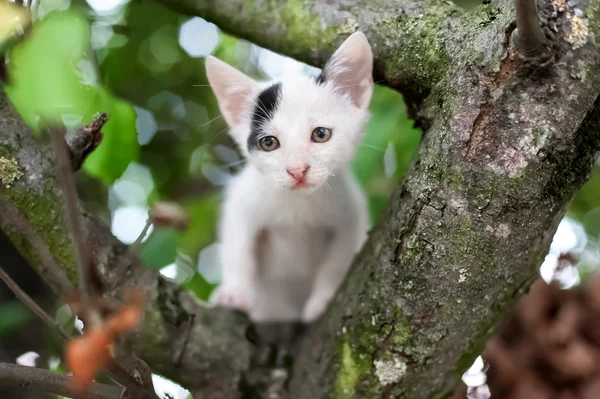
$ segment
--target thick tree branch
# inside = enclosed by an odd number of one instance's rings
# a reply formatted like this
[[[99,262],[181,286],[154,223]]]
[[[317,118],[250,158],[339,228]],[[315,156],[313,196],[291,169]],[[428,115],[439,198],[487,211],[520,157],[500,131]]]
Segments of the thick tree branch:
[[[62,375],[46,370],[35,368],[0,362],[0,386],[19,386],[24,388],[28,388],[76,399],[122,399],[128,396],[122,396],[124,388],[96,383],[92,385],[89,392],[83,394],[79,394],[73,391],[70,387],[71,377]]]
[[[462,13],[460,8],[450,1],[428,0],[393,0],[379,1],[363,0],[345,1],[233,0],[224,1],[202,0],[155,0],[177,11],[202,17],[218,25],[221,29],[269,49],[320,67],[347,36],[359,29],[367,35],[372,45],[375,59],[374,66],[375,81],[389,85],[401,91],[404,95],[412,115],[426,127],[429,116],[420,114],[418,109],[422,100],[448,72],[450,55],[461,53],[461,46],[473,44],[456,41],[466,30],[475,30],[481,17]],[[484,58],[488,57],[487,52],[483,52]],[[493,11],[495,5],[488,8]]]
[[[417,398],[444,397],[479,352],[495,323],[534,279],[557,224],[575,192],[587,178],[599,147],[600,75],[589,72],[600,68],[600,52],[589,34],[600,29],[599,0],[573,1],[554,17],[558,62],[544,70],[530,70],[511,51],[506,39],[515,16],[511,0],[495,1],[463,14],[444,1],[310,2],[282,1],[212,1],[172,0],[166,4],[210,19],[225,29],[277,51],[319,65],[346,35],[358,27],[366,32],[375,49],[377,73],[405,94],[415,114],[429,123],[418,158],[352,270],[341,291],[323,319],[308,331],[295,363],[290,389],[292,398],[375,396]],[[109,232],[108,228],[89,215],[84,216],[101,278],[113,282],[113,266],[124,256],[128,266],[125,282],[145,285],[150,302],[140,340],[143,357],[153,369],[210,398],[235,398],[250,366],[251,345],[245,338],[247,322],[234,313],[209,307],[142,266]],[[24,174],[7,189],[0,187],[0,201],[10,202],[28,221],[73,282],[74,262],[67,231],[60,219],[60,198],[50,160],[0,95],[0,155],[15,160]],[[0,225],[35,267],[42,271],[37,253],[11,219],[0,213]],[[197,315],[180,369],[175,366],[187,334],[189,315]],[[572,23],[575,15],[584,15],[589,31],[580,31],[574,41]],[[39,217],[39,207],[45,207],[44,217]]]

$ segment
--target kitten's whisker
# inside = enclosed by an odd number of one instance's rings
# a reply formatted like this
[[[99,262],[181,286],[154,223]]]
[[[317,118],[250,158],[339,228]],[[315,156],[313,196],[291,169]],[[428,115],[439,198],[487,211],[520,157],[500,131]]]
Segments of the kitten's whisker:
[[[224,117],[223,116],[221,113],[220,115],[212,119],[205,123],[198,126],[196,127],[200,128],[205,126],[220,118]]]
[[[375,146],[363,143],[359,143],[359,146],[362,146],[368,148],[384,153],[387,150]]]
[[[216,135],[215,135],[211,141],[211,143],[215,141],[220,135],[229,129],[228,125],[227,127],[222,130]]]
[[[329,195],[333,192],[331,191],[333,191],[328,181],[325,181],[326,192],[328,196]]]

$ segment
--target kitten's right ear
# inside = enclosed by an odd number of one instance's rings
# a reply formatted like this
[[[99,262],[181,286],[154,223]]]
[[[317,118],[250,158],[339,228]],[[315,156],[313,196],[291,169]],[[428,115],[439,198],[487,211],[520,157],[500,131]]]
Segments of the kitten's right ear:
[[[220,110],[229,126],[234,127],[244,123],[244,109],[247,103],[252,101],[258,90],[258,85],[256,81],[224,62],[212,56],[208,56],[205,60],[206,72],[211,87],[217,98]]]
[[[372,77],[373,59],[372,51],[369,43],[366,37],[361,31],[357,31],[349,36],[335,52],[327,63],[323,69],[322,76],[324,80],[329,82],[342,93],[348,95],[352,102],[359,108],[367,108],[370,101],[373,89],[373,81]]]

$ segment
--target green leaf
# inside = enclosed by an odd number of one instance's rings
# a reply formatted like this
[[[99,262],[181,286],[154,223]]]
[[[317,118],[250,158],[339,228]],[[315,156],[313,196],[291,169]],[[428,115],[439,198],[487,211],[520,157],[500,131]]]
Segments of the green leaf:
[[[144,244],[140,252],[140,256],[145,265],[154,269],[159,269],[175,262],[175,259],[177,251],[177,233],[170,229],[157,229],[155,228],[150,236]]]
[[[53,11],[42,20],[37,22],[26,40],[14,48],[10,56],[9,72],[11,85],[7,88],[7,92],[12,101],[27,123],[35,129],[39,128],[38,124],[42,120],[47,123],[63,123],[70,128],[89,122],[97,112],[103,111],[111,113],[111,119],[103,130],[104,140],[84,165],[84,169],[93,176],[100,178],[109,183],[114,182],[125,170],[131,161],[137,159],[138,149],[135,112],[131,106],[113,97],[97,82],[98,78],[95,64],[89,59],[90,49],[90,25],[84,16],[74,11]]]
[[[36,126],[39,118],[49,121],[62,121],[63,117],[73,120],[82,117],[82,111],[88,111],[96,101],[94,88],[82,82],[82,72],[78,65],[87,55],[90,31],[87,21],[77,13],[65,11],[51,13],[43,20],[35,24],[28,38],[11,52],[9,67],[11,82],[8,92],[12,100],[29,125]]]
[[[21,327],[25,323],[32,319],[32,313],[19,301],[14,300],[0,304],[0,336],[5,336],[13,332]]]
[[[95,109],[110,113],[110,118],[108,122],[102,129],[104,137],[101,144],[87,159],[84,165],[84,170],[92,176],[103,179],[108,184],[112,183],[120,177],[132,161],[137,160],[139,151],[139,144],[137,139],[136,122],[136,113],[132,106],[111,96],[102,88],[98,93],[98,103]]]
[[[216,288],[217,284],[212,284],[206,281],[200,273],[196,273],[193,278],[188,281],[182,285],[182,287],[193,292],[199,298],[203,300],[207,301],[212,291]]]
[[[186,211],[189,218],[189,226],[187,231],[179,238],[179,246],[185,253],[196,255],[203,248],[212,243],[215,239],[215,228],[217,221],[220,199],[220,195],[211,195],[181,204]]]

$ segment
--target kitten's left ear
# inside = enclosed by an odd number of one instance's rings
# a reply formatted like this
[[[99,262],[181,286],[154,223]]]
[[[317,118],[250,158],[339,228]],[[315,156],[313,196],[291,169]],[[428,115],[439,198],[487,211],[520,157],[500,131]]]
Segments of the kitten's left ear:
[[[240,71],[220,60],[212,56],[207,56],[205,63],[207,75],[211,87],[217,98],[220,109],[226,121],[230,127],[235,127],[245,122],[243,118],[245,106],[249,103],[253,101],[253,97],[258,90],[258,84],[252,79]]]
[[[359,108],[367,108],[372,95],[373,87],[372,71],[373,65],[373,57],[371,48],[365,35],[362,32],[358,31],[348,37],[336,51],[332,56],[323,69],[323,75],[326,82],[330,82],[338,91],[348,95],[354,104]]]

